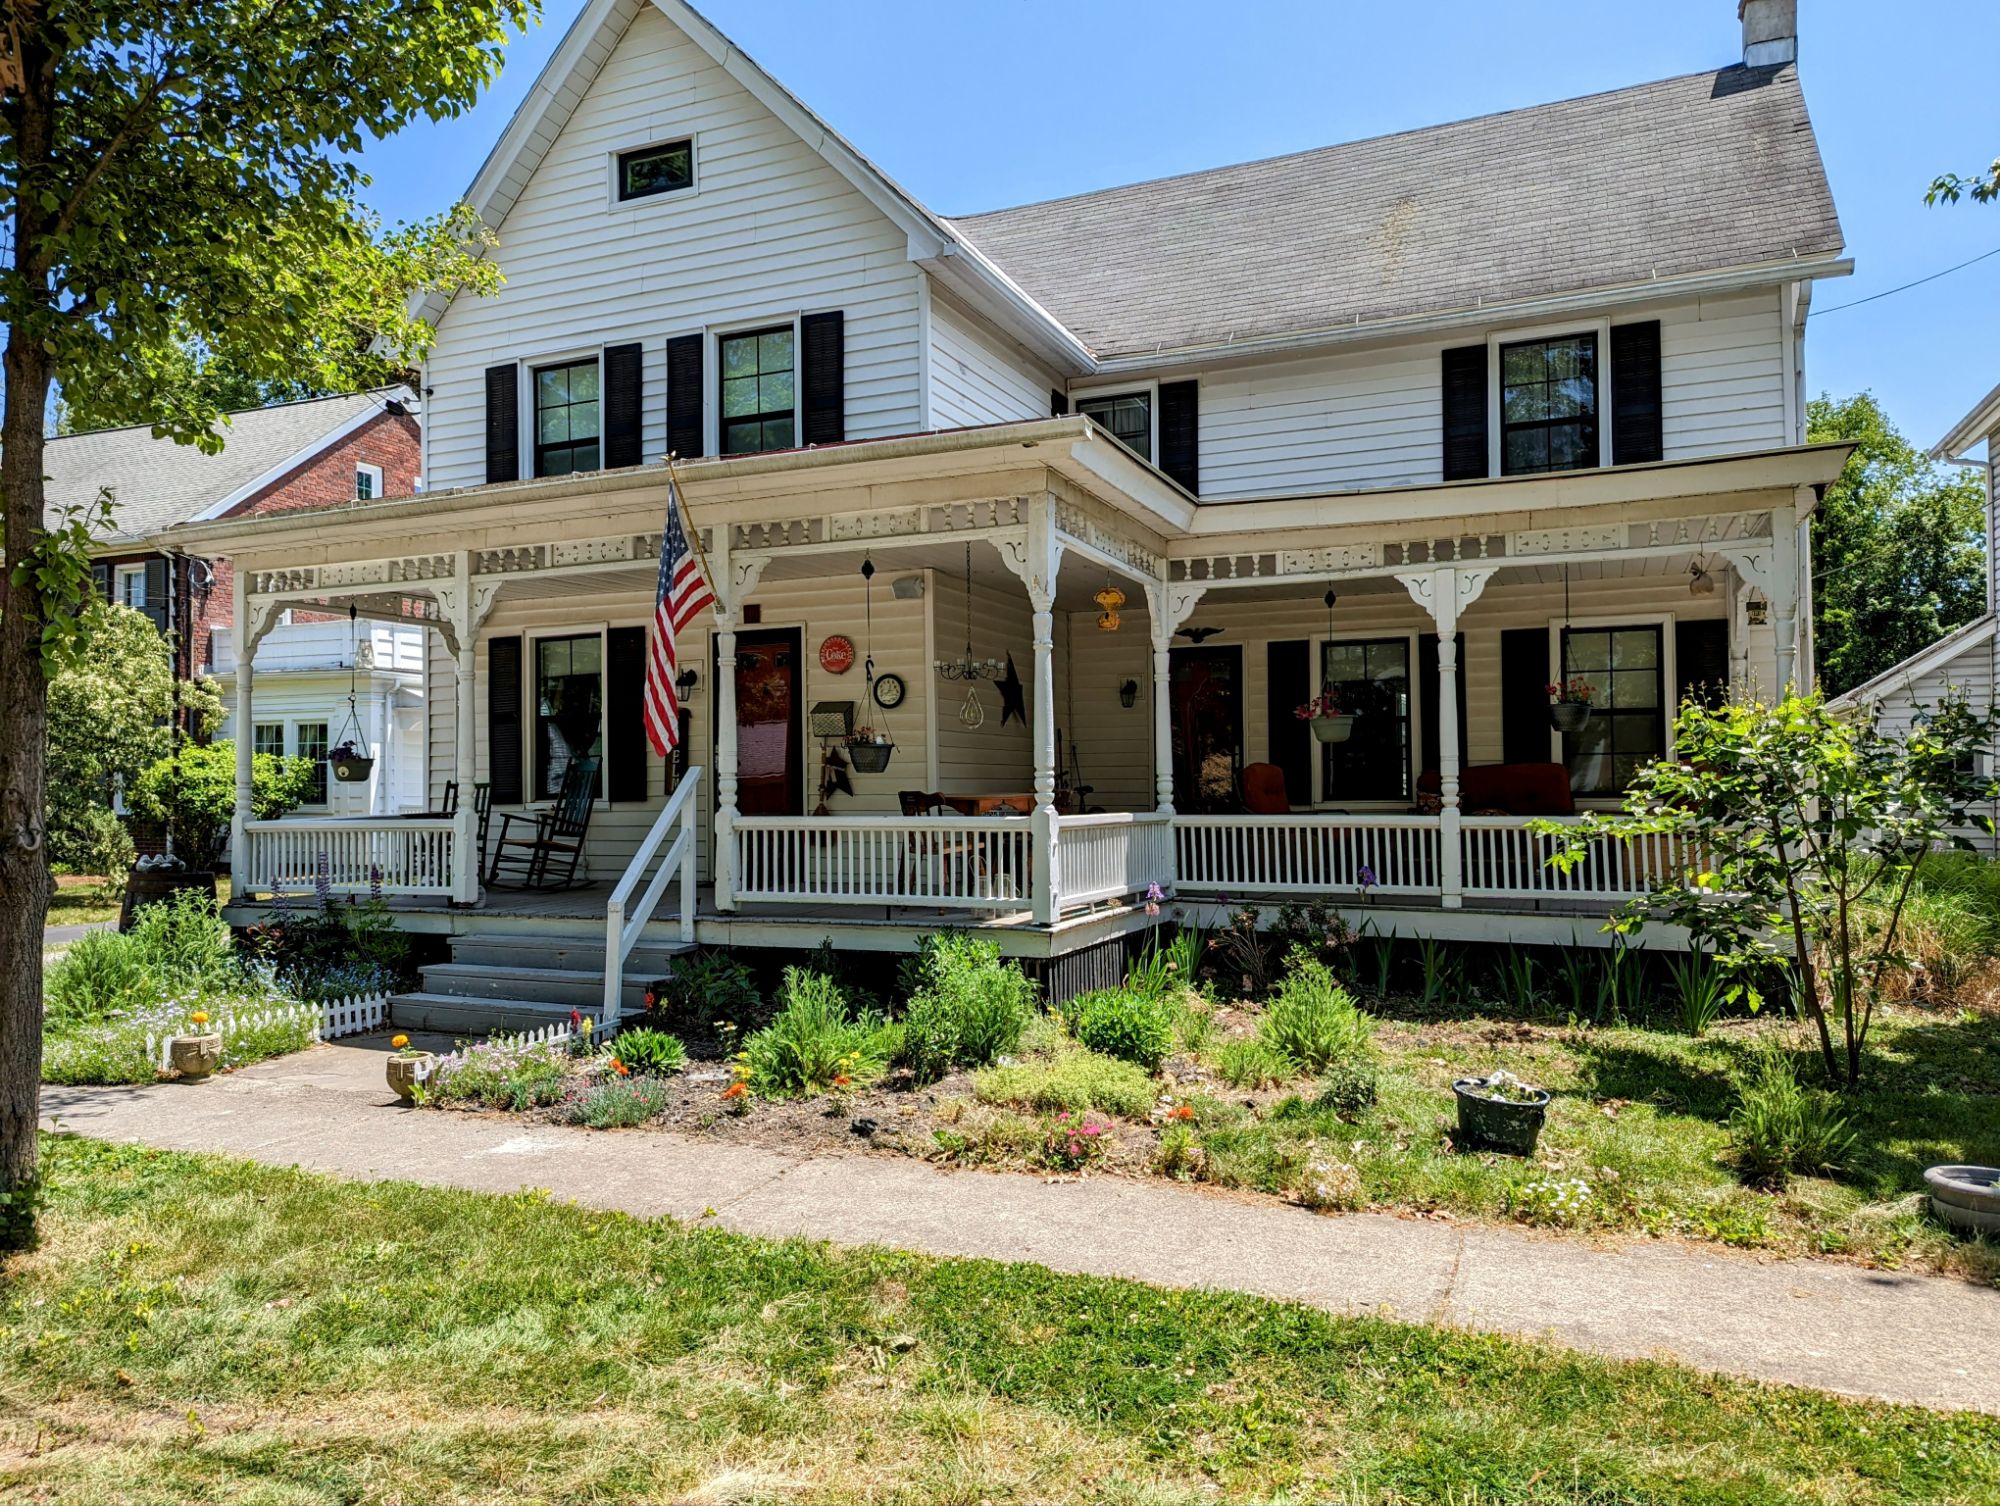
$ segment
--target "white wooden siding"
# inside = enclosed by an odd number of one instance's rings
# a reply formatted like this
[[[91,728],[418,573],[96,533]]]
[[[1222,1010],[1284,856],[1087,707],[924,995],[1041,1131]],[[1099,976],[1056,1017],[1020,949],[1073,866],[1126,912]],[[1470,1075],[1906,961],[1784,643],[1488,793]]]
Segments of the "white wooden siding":
[[[1060,379],[998,335],[975,316],[962,311],[934,288],[931,295],[930,340],[930,427],[936,430],[1048,417],[1051,391],[1065,386]]]
[[[920,293],[904,235],[651,5],[639,14],[498,229],[505,286],[492,298],[460,297],[444,316],[427,374],[428,485],[434,489],[484,482],[484,368],[510,359],[530,361],[637,339],[645,346],[644,457],[657,460],[665,448],[665,338],[708,327],[789,316],[801,310],[841,308],[846,314],[846,435],[853,440],[922,428]],[[613,207],[609,163],[614,152],[681,134],[696,139],[697,191]]]
[[[1788,342],[1778,293],[1767,293],[1705,300],[1662,310],[1662,389],[1664,457],[1669,460],[1778,447],[1788,444],[1785,390]]]
[[[975,657],[1005,659],[1010,652],[1025,687],[1023,705],[1028,720],[1014,719],[1003,725],[1000,693],[993,682],[981,681],[971,686],[927,676],[937,694],[938,790],[948,793],[1019,793],[1033,790],[1032,722],[1035,691],[1031,609],[1024,589],[975,580],[972,598],[972,650]],[[940,576],[933,579],[934,640],[936,657],[951,659],[962,655],[967,637],[964,583]],[[976,694],[986,715],[978,728],[967,727],[959,717],[969,691]]]

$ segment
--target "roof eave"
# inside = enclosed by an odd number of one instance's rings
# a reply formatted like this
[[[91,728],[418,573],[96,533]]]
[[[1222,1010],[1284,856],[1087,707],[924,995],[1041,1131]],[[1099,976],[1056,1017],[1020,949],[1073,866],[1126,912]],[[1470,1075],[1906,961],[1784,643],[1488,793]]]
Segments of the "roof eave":
[[[1970,450],[1996,432],[2000,432],[2000,386],[1996,386],[1939,441],[1928,452],[1932,459],[1947,461],[1960,460]],[[2000,460],[2000,456],[1989,454],[1989,459]]]
[[[1912,682],[1944,666],[2000,628],[2000,622],[1989,612],[1954,630],[1926,648],[1829,700],[1830,708],[1857,707],[1892,690],[1910,688]]]

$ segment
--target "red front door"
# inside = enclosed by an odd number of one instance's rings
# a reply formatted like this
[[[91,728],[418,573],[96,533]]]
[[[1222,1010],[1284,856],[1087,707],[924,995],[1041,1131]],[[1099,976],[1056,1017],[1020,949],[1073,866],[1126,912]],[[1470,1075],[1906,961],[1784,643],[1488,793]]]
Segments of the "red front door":
[[[801,638],[796,628],[738,632],[735,676],[738,740],[738,810],[745,815],[804,815],[803,752],[801,742]]]

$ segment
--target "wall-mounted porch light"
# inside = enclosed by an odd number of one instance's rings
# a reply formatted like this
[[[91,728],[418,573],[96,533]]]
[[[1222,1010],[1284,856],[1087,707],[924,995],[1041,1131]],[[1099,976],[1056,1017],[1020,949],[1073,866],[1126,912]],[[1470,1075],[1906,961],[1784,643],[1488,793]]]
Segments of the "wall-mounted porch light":
[[[1135,679],[1129,678],[1123,681],[1119,689],[1119,699],[1121,707],[1129,710],[1135,705],[1138,688],[1138,683]]]
[[[684,702],[691,698],[698,686],[699,676],[695,667],[689,665],[681,669],[675,678],[675,684],[679,699]]]

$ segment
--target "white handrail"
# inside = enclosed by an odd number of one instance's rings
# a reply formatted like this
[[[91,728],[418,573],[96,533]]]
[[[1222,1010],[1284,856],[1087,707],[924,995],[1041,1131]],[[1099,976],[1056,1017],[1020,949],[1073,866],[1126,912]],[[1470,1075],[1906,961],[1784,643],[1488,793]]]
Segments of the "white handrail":
[[[634,855],[607,903],[602,1024],[615,1025],[622,1009],[623,965],[651,917],[668,884],[679,874],[681,941],[691,944],[695,940],[696,890],[695,795],[702,781],[703,767],[694,765],[686,771]],[[681,827],[629,918],[625,906],[674,825]]]

